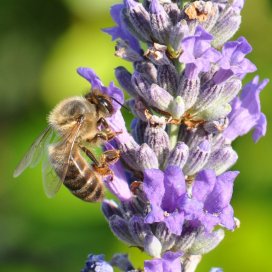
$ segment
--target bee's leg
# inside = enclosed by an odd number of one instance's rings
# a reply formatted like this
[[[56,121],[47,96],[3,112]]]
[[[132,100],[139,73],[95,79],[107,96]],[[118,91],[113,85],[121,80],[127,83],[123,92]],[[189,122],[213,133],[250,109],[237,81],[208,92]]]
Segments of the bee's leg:
[[[97,167],[101,166],[101,163],[97,160],[95,156],[90,150],[83,146],[80,146],[81,150],[86,154],[88,158],[90,158]]]
[[[106,129],[110,129],[110,127],[108,123],[104,117],[102,117],[98,120],[97,125],[101,125]]]
[[[117,135],[122,133],[122,131],[118,132],[113,131],[110,127],[108,123],[105,118],[101,117],[98,121],[97,123],[98,125],[102,125],[104,129],[101,130],[106,133],[109,141],[110,140],[112,139]]]
[[[119,150],[111,149],[113,150],[108,150],[103,153],[101,159],[102,163],[111,164],[113,164],[117,162],[120,157],[120,152]]]
[[[96,172],[103,176],[110,176],[111,178],[111,180],[113,180],[114,174],[110,168],[109,169],[109,164],[114,164],[120,157],[120,152],[117,150],[108,150],[104,152],[101,157],[101,164],[100,166],[94,165],[93,166]]]

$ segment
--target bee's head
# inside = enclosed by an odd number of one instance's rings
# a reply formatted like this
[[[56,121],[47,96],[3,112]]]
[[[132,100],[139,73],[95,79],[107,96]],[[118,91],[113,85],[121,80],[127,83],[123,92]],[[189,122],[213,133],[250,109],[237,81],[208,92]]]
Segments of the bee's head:
[[[98,91],[94,91],[92,92],[87,94],[85,97],[88,101],[96,106],[96,108],[97,112],[105,117],[109,117],[114,113],[114,109],[112,103],[112,101],[110,97]]]

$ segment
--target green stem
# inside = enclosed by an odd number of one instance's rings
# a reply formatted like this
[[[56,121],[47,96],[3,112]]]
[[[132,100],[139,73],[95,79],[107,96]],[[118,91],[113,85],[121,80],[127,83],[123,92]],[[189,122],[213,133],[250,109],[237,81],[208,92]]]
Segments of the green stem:
[[[170,127],[169,137],[170,139],[170,146],[172,150],[175,146],[177,142],[178,138],[179,129],[179,125],[177,125],[171,124]]]

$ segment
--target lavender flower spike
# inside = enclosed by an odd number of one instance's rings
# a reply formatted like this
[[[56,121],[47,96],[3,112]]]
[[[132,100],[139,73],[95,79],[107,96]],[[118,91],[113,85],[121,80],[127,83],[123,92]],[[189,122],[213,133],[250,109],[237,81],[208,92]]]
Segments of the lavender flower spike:
[[[106,119],[112,130],[122,132],[109,142],[104,144],[104,149],[114,148],[120,150],[120,158],[118,162],[110,166],[114,176],[113,180],[106,177],[103,181],[108,189],[118,200],[116,202],[106,199],[102,202],[102,210],[114,235],[129,246],[134,246],[147,253],[152,259],[144,262],[139,270],[135,269],[125,254],[116,254],[108,264],[103,257],[91,255],[84,271],[112,271],[114,266],[125,272],[194,272],[203,255],[214,249],[225,238],[224,229],[234,231],[239,225],[239,220],[235,218],[231,200],[235,181],[239,171],[227,171],[237,162],[238,156],[232,145],[235,139],[253,130],[253,138],[256,143],[266,132],[267,119],[261,110],[259,94],[267,84],[268,80],[261,81],[256,77],[242,88],[242,80],[249,73],[256,72],[256,66],[245,56],[253,50],[245,38],[241,37],[234,41],[229,41],[239,28],[244,0],[179,1],[169,0],[125,0],[111,8],[111,14],[117,26],[103,30],[118,41],[115,54],[133,65],[131,71],[119,66],[114,73],[121,87],[132,97],[125,102],[123,92],[112,83],[105,87],[98,76],[90,68],[79,68],[78,73],[90,82],[93,89],[97,89],[113,98],[114,114]],[[125,103],[135,117],[131,124],[125,124],[120,105],[115,100],[121,104]],[[212,269],[211,271],[223,271],[220,269]]]

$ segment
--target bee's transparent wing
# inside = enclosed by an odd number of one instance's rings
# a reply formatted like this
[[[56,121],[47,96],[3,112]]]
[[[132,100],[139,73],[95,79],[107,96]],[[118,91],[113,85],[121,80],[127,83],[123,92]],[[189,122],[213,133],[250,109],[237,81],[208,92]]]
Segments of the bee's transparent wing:
[[[51,127],[50,126],[45,129],[33,143],[25,155],[16,168],[13,174],[14,178],[20,175],[27,167],[35,167],[39,162],[43,154],[44,150],[44,146],[47,146],[52,137],[53,133],[53,131]]]
[[[46,196],[50,198],[54,197],[55,195],[59,190],[63,182],[58,176],[55,171],[50,162],[48,152],[48,147],[46,147],[45,153],[44,151],[45,156],[43,160],[42,171],[43,185]]]
[[[81,122],[74,126],[74,127],[71,131],[58,145],[59,149],[63,145],[65,145],[65,148],[63,152],[63,162],[62,162],[64,166],[63,173],[61,178],[57,175],[50,162],[48,151],[47,147],[45,153],[46,157],[43,161],[43,170],[42,168],[43,176],[43,184],[46,195],[50,198],[54,197],[59,190],[62,184],[65,179],[68,169],[70,160],[72,160],[72,152],[75,142],[78,137],[80,129],[82,122]]]

